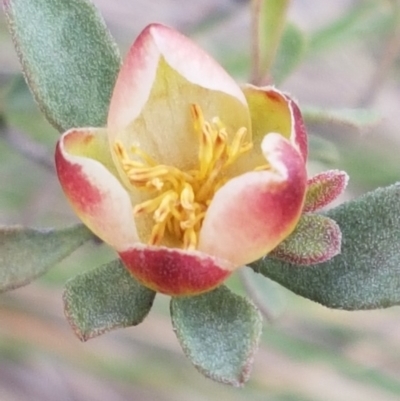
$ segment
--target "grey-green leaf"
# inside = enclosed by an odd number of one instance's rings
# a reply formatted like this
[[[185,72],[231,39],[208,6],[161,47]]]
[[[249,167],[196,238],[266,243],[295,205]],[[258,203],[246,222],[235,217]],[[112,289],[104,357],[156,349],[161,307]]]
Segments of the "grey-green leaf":
[[[179,340],[186,355],[200,372],[213,380],[235,386],[242,386],[249,377],[254,354],[258,346],[262,328],[262,320],[259,312],[255,306],[247,299],[232,293],[226,286],[221,286],[215,290],[198,296],[171,298],[171,313],[173,326]]]
[[[83,341],[93,338],[114,329],[137,325],[142,322],[151,309],[155,296],[155,292],[139,284],[118,259],[98,268],[75,277],[67,282],[63,298],[66,316],[76,335]]]
[[[357,129],[368,128],[378,124],[380,122],[381,118],[378,113],[372,110],[360,108],[348,109],[327,109],[312,107],[306,107],[302,109],[302,115],[307,123],[324,123],[342,125]]]
[[[17,288],[27,284],[44,273],[87,241],[94,236],[84,225],[77,225],[75,226],[60,230],[52,229],[41,230],[37,229],[20,227],[0,227],[0,292]]]
[[[310,153],[310,160],[321,162],[325,165],[331,165],[338,166],[341,155],[338,149],[336,144],[331,141],[321,137],[315,135],[309,134],[308,138]]]
[[[363,1],[350,3],[350,8],[337,18],[327,25],[325,24],[320,28],[312,31],[310,42],[310,52],[315,53],[332,49],[332,48],[345,45],[355,40],[365,39],[370,36],[376,37],[385,34],[396,26],[397,20],[397,14],[395,10],[396,2],[389,3],[372,0],[365,0]]]
[[[16,49],[24,71],[26,79],[35,98],[47,118],[58,130],[63,131],[72,127],[93,126],[105,126],[109,102],[120,65],[120,58],[118,50],[101,17],[93,5],[88,0],[3,0],[5,10]]]
[[[275,83],[278,84],[282,83],[295,69],[302,61],[306,52],[307,46],[307,40],[305,34],[300,28],[293,24],[289,23],[286,26],[281,39],[273,66],[271,72]]]
[[[253,269],[274,280],[296,293],[331,308],[354,310],[382,308],[400,304],[400,183],[388,187],[382,188],[369,193],[358,199],[346,203],[325,213],[339,225],[342,233],[342,253],[327,262],[305,268],[268,258],[262,259],[252,264]]]

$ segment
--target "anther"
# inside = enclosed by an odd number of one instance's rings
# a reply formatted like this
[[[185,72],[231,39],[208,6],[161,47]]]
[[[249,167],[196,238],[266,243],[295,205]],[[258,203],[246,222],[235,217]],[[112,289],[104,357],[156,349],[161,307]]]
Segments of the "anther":
[[[137,205],[132,209],[135,216],[146,213],[152,215],[154,222],[149,241],[153,245],[159,245],[167,233],[181,241],[184,249],[196,249],[198,234],[209,206],[215,193],[228,179],[222,173],[224,169],[252,147],[252,143],[245,141],[247,130],[244,126],[238,130],[233,137],[231,143],[228,142],[229,136],[226,127],[218,117],[214,117],[210,122],[206,121],[199,105],[193,103],[190,107],[194,129],[198,136],[199,143],[198,166],[189,170],[182,171],[175,167],[160,164],[138,147],[132,146],[129,151],[136,159],[132,160],[121,142],[117,140],[114,145],[115,156],[119,159],[120,164],[130,183],[139,190],[151,192],[155,192],[155,196],[151,199]],[[261,170],[269,166],[261,166]]]

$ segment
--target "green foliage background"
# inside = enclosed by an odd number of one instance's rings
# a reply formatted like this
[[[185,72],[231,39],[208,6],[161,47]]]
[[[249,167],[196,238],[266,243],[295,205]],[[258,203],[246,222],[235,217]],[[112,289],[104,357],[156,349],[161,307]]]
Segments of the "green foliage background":
[[[286,305],[286,311],[264,329],[262,349],[256,356],[252,378],[244,390],[239,391],[213,383],[198,375],[181,351],[168,319],[168,301],[166,297],[157,297],[155,307],[146,321],[140,326],[118,331],[84,344],[79,342],[64,319],[61,299],[62,287],[68,278],[113,259],[112,251],[96,243],[88,243],[38,281],[26,287],[0,297],[0,392],[2,401],[39,399],[44,400],[196,400],[207,399],[299,401],[378,399],[384,401],[397,400],[400,394],[399,308],[369,312],[353,312],[331,311],[273,286],[263,295],[264,301],[280,310]],[[399,65],[400,34],[397,2],[292,0],[289,11],[290,26],[286,30],[273,72],[281,87],[296,96],[305,112],[311,137],[311,154],[310,173],[329,168],[340,168],[348,171],[351,181],[346,197],[353,197],[380,186],[392,184],[400,178],[399,145],[400,70]],[[65,227],[76,220],[66,203],[52,171],[52,152],[58,136],[40,114],[24,84],[3,16],[0,13],[0,118],[6,120],[12,131],[1,129],[0,148],[0,224]],[[161,0],[155,7],[143,0],[117,0],[111,3],[96,0],[123,52],[147,23],[157,20],[174,26],[193,37],[241,81],[246,80],[249,70],[249,19],[247,2],[230,0],[216,2],[202,0],[189,7],[188,2]],[[229,285],[239,292],[244,292],[235,276]],[[353,110],[361,106],[371,108],[373,112],[358,112]],[[330,108],[329,115],[321,114],[320,108]],[[21,150],[37,160],[32,162]]]

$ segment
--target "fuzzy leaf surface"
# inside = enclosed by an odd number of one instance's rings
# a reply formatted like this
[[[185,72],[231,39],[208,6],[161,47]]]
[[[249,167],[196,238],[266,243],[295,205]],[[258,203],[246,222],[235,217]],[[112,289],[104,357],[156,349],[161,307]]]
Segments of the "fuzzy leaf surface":
[[[258,346],[262,325],[261,315],[255,306],[247,299],[233,293],[225,286],[221,286],[210,292],[197,296],[171,298],[171,313],[173,326],[177,336],[186,355],[198,370],[206,376],[216,381],[236,386],[241,386],[248,380],[255,352]]]
[[[69,228],[59,230],[53,229],[37,229],[21,227],[0,227],[0,292],[17,288],[27,284],[39,276],[43,274],[87,241],[94,236],[84,225],[77,225]]]
[[[305,297],[331,308],[351,310],[357,310],[383,308],[400,304],[400,183],[391,186],[378,189],[350,202],[345,203],[334,209],[328,211],[326,215],[334,220],[340,227],[342,234],[342,247],[341,254],[326,262],[312,266],[304,267],[268,258],[261,259],[250,265],[254,270],[276,281],[297,294]]]
[[[156,293],[138,283],[122,264],[120,260],[115,260],[98,268],[77,276],[67,282],[63,298],[66,316],[76,335],[83,341],[90,339],[115,329],[137,325],[142,322],[151,309]]]
[[[120,65],[120,58],[118,50],[101,17],[95,7],[88,0],[3,0],[4,8],[17,52],[28,84],[37,102],[49,121],[61,132],[73,127],[90,126],[101,126],[105,125],[109,102]]]
[[[337,170],[329,170],[318,174],[308,180],[308,186],[303,212],[312,212],[321,209],[339,197],[344,191],[347,185],[349,177],[345,172]]]

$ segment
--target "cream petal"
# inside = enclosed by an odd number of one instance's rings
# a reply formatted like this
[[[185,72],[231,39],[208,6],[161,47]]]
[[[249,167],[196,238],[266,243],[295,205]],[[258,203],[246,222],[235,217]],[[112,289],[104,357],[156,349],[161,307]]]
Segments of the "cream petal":
[[[228,260],[237,266],[246,264],[263,256],[274,248],[293,231],[300,217],[305,196],[307,177],[303,158],[287,139],[276,133],[270,133],[264,137],[261,145],[263,154],[270,168],[266,170],[248,172],[229,181],[217,191],[208,209],[200,232],[198,250]]]
[[[252,152],[242,158],[241,163],[241,170],[244,171],[251,169],[257,166],[262,158],[261,146],[260,145],[265,135],[272,132],[278,133],[289,140],[293,146],[297,148],[302,155],[304,160],[307,160],[308,146],[306,129],[299,109],[296,103],[286,94],[271,86],[259,87],[247,84],[242,88],[247,100],[251,117],[252,135],[254,147]]]
[[[224,93],[235,98],[245,105],[247,104],[243,93],[236,83],[215,60],[188,38],[171,28],[158,24],[151,24],[142,31],[130,49],[118,76],[111,102],[108,120],[109,127],[114,131],[125,128],[134,119],[138,116],[148,98],[155,79],[160,60],[164,59],[169,66],[188,81],[203,88]]]
[[[118,251],[123,250],[139,241],[132,213],[131,201],[128,194],[116,177],[108,147],[107,134],[105,129],[83,128],[81,129],[72,129],[63,134],[57,144],[55,156],[56,167],[59,180],[67,198],[74,210],[83,222],[100,238]]]
[[[197,104],[202,108],[206,121],[218,116],[227,127],[228,134],[233,134],[243,126],[248,128],[250,140],[250,118],[245,97],[235,81],[208,55],[190,40],[174,30],[158,24],[154,24],[147,27],[139,36],[131,48],[119,74],[111,101],[108,119],[109,136],[111,143],[118,139],[124,144],[129,152],[132,145],[139,147],[159,163],[175,166],[182,169],[192,169],[196,166],[199,137],[195,131],[191,111],[191,105]]]

